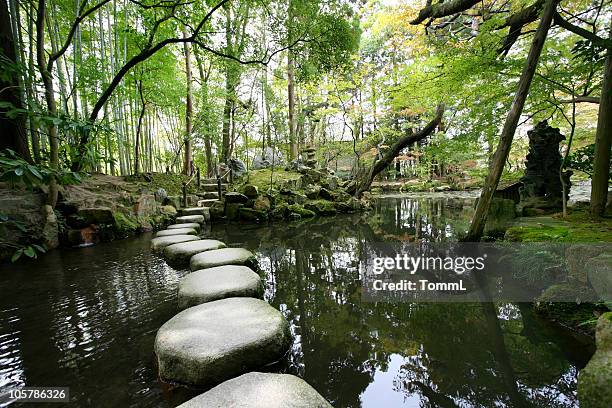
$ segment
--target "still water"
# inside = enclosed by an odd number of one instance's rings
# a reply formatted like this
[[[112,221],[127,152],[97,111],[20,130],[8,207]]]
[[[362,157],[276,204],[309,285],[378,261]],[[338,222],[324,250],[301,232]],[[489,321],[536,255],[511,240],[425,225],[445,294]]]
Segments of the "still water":
[[[443,196],[433,197],[391,197],[379,199],[372,213],[323,218],[306,222],[253,225],[215,225],[209,235],[230,244],[245,247],[256,253],[265,277],[267,301],[283,312],[291,324],[295,340],[286,361],[275,369],[300,375],[336,407],[575,407],[577,372],[590,356],[536,318],[526,304],[397,304],[361,302],[359,266],[371,243],[383,241],[452,240],[467,229],[474,198]],[[178,280],[188,272],[171,268],[148,250],[150,234],[87,248],[56,250],[35,261],[0,266],[0,386],[70,386],[72,406],[117,407],[170,407],[189,397],[191,392],[170,389],[157,381],[152,349],[156,330],[176,312],[176,291]]]

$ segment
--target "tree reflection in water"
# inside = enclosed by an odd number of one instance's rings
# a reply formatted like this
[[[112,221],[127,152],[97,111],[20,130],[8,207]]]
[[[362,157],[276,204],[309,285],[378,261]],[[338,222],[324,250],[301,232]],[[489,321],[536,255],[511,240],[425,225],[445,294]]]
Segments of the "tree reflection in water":
[[[408,241],[420,239],[439,241],[455,239],[458,233],[466,231],[473,206],[473,200],[458,198],[432,199],[390,198],[379,200],[373,212],[363,215],[342,216],[292,224],[274,224],[264,227],[230,225],[213,229],[213,235],[228,242],[239,243],[256,252],[266,276],[266,298],[284,313],[292,325],[295,341],[289,357],[289,371],[301,375],[336,407],[375,406],[365,392],[375,381],[375,374],[388,372],[392,360],[402,359],[390,388],[379,392],[402,394],[403,398],[394,400],[401,405],[428,407],[495,407],[504,406],[571,407],[577,405],[575,390],[578,363],[569,359],[555,342],[556,338],[543,327],[527,305],[480,303],[439,304],[427,303],[410,304],[366,303],[361,301],[360,264],[380,250],[372,243],[391,240]]]

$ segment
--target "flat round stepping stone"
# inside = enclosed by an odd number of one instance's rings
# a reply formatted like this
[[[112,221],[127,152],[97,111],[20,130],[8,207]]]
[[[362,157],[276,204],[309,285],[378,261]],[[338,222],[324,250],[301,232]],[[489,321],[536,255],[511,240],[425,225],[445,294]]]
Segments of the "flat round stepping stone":
[[[186,223],[197,223],[201,224],[205,221],[205,217],[202,215],[188,215],[186,216],[181,216],[176,218],[176,222],[177,224]]]
[[[190,269],[193,271],[225,265],[244,265],[256,269],[257,263],[255,256],[248,250],[241,248],[222,248],[224,249],[213,250],[197,254],[192,257],[190,261]]]
[[[155,352],[158,364],[160,378],[164,381],[188,385],[211,386],[279,360],[289,348],[291,339],[288,322],[281,313],[264,301],[259,299],[242,297],[243,298],[229,298],[203,304],[186,309],[173,317],[160,328],[155,339]]]
[[[287,374],[280,374],[251,372],[229,380],[190,400],[178,406],[177,408],[221,408],[232,407],[255,408],[328,408],[332,407],[316,390],[303,380],[298,377]]]
[[[217,267],[200,270],[187,275],[179,281],[178,296],[179,309],[183,309],[205,303],[221,299],[233,297],[246,297],[261,298],[263,295],[263,285],[260,276],[248,267],[237,265],[226,265]]]
[[[181,264],[188,265],[191,257],[196,254],[207,251],[209,251],[227,247],[222,241],[206,239],[204,240],[200,240],[181,243],[170,245],[164,248],[163,255],[169,264]]]
[[[199,223],[183,223],[181,224],[173,224],[166,227],[166,229],[175,229],[188,228],[192,228],[198,230],[202,227],[201,226]]]
[[[168,229],[159,231],[156,233],[156,237],[159,237],[175,235],[197,235],[197,231],[195,229],[191,228],[183,228],[181,229]]]
[[[191,241],[199,240],[199,237],[194,235],[173,235],[169,236],[157,237],[151,240],[151,246],[152,250],[157,251],[161,251],[165,247],[169,245],[179,243]]]

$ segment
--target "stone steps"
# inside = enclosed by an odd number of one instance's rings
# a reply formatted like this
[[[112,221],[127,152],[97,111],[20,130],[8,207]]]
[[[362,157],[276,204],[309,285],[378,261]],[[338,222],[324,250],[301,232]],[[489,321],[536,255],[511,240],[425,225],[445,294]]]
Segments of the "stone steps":
[[[197,203],[199,207],[208,208],[210,208],[214,203],[220,201],[217,199],[205,199],[201,200],[197,200],[199,201]]]
[[[200,184],[199,190],[203,192],[218,192],[218,186],[216,182],[216,181],[213,183],[204,183]],[[229,184],[223,183],[222,182],[221,187],[222,192],[227,191],[228,185]]]

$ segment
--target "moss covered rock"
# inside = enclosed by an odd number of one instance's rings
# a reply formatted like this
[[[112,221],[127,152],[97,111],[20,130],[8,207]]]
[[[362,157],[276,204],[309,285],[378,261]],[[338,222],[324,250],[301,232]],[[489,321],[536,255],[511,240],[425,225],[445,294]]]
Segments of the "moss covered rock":
[[[585,368],[579,373],[578,382],[578,396],[581,408],[607,408],[612,406],[612,312],[608,312],[599,317],[596,330],[596,338],[597,350]]]
[[[311,210],[307,209],[302,206],[298,204],[292,204],[287,207],[287,210],[291,213],[297,214],[302,218],[306,218],[313,217],[317,214]]]
[[[325,200],[313,200],[305,203],[304,208],[308,209],[308,210],[312,211],[318,215],[333,215],[337,213],[337,211],[333,203],[329,201]]]

